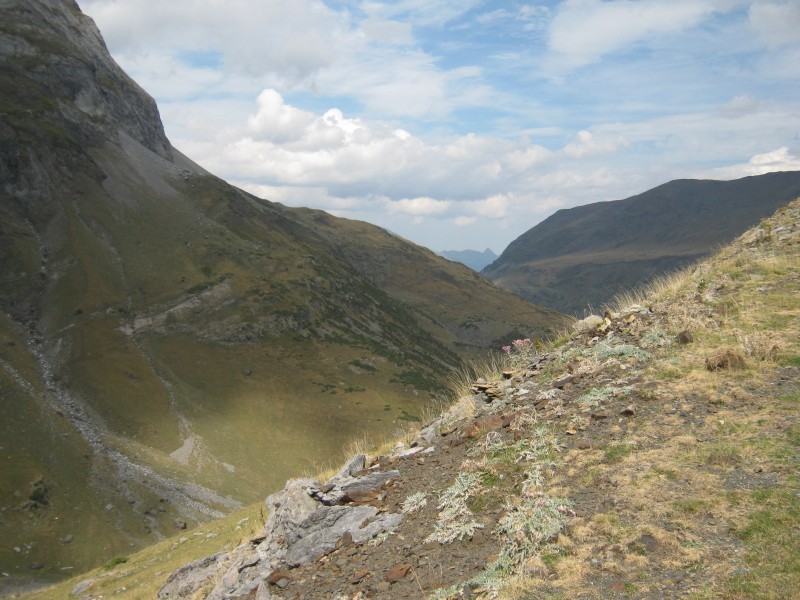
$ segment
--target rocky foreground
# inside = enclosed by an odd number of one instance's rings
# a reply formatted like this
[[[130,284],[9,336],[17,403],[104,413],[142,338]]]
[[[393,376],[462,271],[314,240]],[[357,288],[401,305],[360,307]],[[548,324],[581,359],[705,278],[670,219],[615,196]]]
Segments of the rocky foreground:
[[[266,501],[269,516],[264,534],[235,549],[194,562],[171,575],[159,593],[161,599],[373,598],[564,597],[783,597],[798,585],[797,530],[800,507],[796,470],[800,443],[798,337],[800,318],[798,255],[800,250],[800,201],[796,201],[712,259],[663,283],[624,308],[578,321],[573,334],[544,351],[524,339],[507,348],[506,369],[478,382],[448,412],[422,429],[418,436],[371,460],[357,454],[330,481],[293,480]],[[755,529],[765,508],[780,527]]]

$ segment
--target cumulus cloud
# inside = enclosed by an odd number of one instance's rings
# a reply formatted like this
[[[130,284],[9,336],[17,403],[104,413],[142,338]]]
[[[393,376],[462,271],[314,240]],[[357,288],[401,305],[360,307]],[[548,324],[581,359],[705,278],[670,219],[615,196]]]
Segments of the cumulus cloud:
[[[211,171],[260,196],[294,206],[312,206],[342,216],[370,221],[431,247],[493,246],[498,249],[556,209],[629,196],[679,176],[732,177],[798,167],[794,136],[800,129],[795,83],[800,75],[799,4],[791,0],[568,0],[558,3],[488,3],[481,0],[332,2],[328,0],[239,0],[219,1],[81,0],[81,7],[96,19],[117,61],[157,99],[169,137],[179,149]]]
[[[315,119],[314,115],[288,105],[284,102],[282,97],[276,90],[268,89],[262,91],[257,100],[259,111],[248,119],[248,130],[256,137],[276,142],[284,142],[295,141],[301,137],[309,125],[313,123]]]
[[[771,151],[755,155],[746,163],[710,170],[710,176],[721,179],[734,179],[749,176],[760,175],[773,172],[786,171],[800,171],[800,157],[791,153],[788,147],[782,147]]]
[[[410,237],[436,247],[443,226],[455,226],[466,234],[490,221],[494,235],[510,235],[501,228],[523,231],[554,210],[589,202],[622,198],[677,177],[710,175],[686,168],[709,160],[720,164],[738,164],[735,157],[755,155],[760,138],[781,139],[787,129],[800,128],[800,118],[749,96],[737,97],[710,112],[674,115],[624,123],[608,123],[579,131],[552,150],[524,136],[515,139],[474,134],[424,138],[384,122],[353,117],[336,107],[316,113],[295,107],[273,89],[262,90],[250,115],[243,117],[239,128],[223,128],[215,141],[179,147],[206,167],[261,197],[296,206],[315,206],[340,216],[371,221]],[[784,154],[769,154],[715,176],[727,178],[793,167],[797,160],[784,149]],[[424,234],[425,223],[438,223],[438,228]],[[657,148],[659,161],[653,161],[652,148]]]
[[[82,7],[98,22],[113,54],[132,75],[160,99],[189,98],[202,93],[232,96],[263,87],[303,91],[335,97],[355,97],[368,112],[385,116],[443,118],[461,107],[485,106],[497,99],[490,87],[477,80],[482,70],[473,65],[442,68],[439,57],[421,50],[410,23],[440,25],[467,12],[478,1],[430,3],[413,0],[388,4],[367,2],[359,8],[368,16],[357,18],[347,8],[332,9],[320,0],[231,0],[222,7],[217,3],[180,0],[154,4],[149,0],[83,0]],[[196,65],[198,56],[220,57],[213,65]]]
[[[574,158],[581,158],[590,155],[612,154],[618,149],[629,145],[628,141],[622,136],[607,136],[599,137],[586,130],[578,131],[577,140],[566,145],[563,151],[565,155]]]
[[[421,198],[404,199],[393,201],[389,200],[386,202],[389,212],[394,213],[402,213],[407,215],[420,216],[440,215],[446,213],[452,202],[426,197],[419,197]]]

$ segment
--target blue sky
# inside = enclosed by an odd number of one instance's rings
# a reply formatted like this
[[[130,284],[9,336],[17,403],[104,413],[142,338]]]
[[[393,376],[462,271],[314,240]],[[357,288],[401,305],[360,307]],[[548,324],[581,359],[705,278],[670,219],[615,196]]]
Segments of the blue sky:
[[[730,179],[777,170],[800,170],[800,2],[793,0],[568,0],[562,2],[455,0],[341,1],[301,0],[83,0],[80,7],[95,20],[116,60],[158,101],[166,131],[174,145],[210,171],[255,194],[287,205],[319,208],[340,216],[369,221],[435,250],[491,248],[498,253],[513,239],[560,208],[627,197],[678,177]]]

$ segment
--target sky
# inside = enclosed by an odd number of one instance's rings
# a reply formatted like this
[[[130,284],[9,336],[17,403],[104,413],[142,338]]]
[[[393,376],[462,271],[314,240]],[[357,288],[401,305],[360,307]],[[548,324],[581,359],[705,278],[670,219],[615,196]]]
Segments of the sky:
[[[83,12],[94,18],[117,62],[157,100],[166,132],[174,146],[214,174],[258,196],[288,205],[318,208],[338,216],[371,222],[434,251],[490,248],[499,254],[511,241],[559,209],[628,197],[676,178],[731,179],[781,170],[800,170],[800,0],[575,0],[553,1],[435,0],[78,0]]]

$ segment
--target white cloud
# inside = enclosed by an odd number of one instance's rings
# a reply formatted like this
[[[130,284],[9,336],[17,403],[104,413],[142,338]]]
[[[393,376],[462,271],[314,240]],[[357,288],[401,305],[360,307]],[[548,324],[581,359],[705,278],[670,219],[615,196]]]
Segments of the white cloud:
[[[620,0],[605,2],[598,0],[567,0],[560,5],[550,25],[548,40],[549,49],[554,54],[550,58],[550,66],[556,70],[576,68],[596,62],[608,54],[654,36],[679,32],[696,25],[715,11],[713,3],[690,0],[674,0],[666,3],[661,0],[642,0],[635,2]]]
[[[354,34],[344,15],[330,10],[324,3],[314,0],[273,0],[269,2],[253,2],[249,0],[228,0],[222,5],[215,2],[197,2],[193,0],[173,0],[155,3],[150,0],[82,0],[81,7],[99,23],[113,53],[121,55],[140,55],[144,52],[167,56],[176,49],[207,51],[211,49],[221,52],[225,70],[256,76],[271,75],[286,83],[303,81],[335,60],[342,43]]]
[[[513,202],[512,197],[506,194],[495,194],[482,200],[466,202],[466,210],[481,217],[493,219],[497,219],[506,217]]]
[[[467,227],[472,225],[477,222],[477,218],[473,216],[459,216],[454,219],[453,223],[458,227]]]
[[[419,25],[432,26],[441,26],[460,17],[476,6],[481,4],[483,0],[438,0],[434,2],[427,0],[395,0],[391,2],[362,2],[361,9],[372,15],[378,15],[384,18],[403,18],[411,20]]]
[[[419,197],[421,198],[405,199],[387,202],[387,207],[390,213],[401,213],[416,216],[442,215],[451,207],[451,202],[444,200],[437,200],[433,198],[425,197]]]
[[[800,43],[800,4],[795,0],[790,0],[781,2],[769,1],[755,1],[749,10],[749,22],[763,41],[771,47],[775,47],[783,45]]]
[[[564,149],[564,154],[571,158],[581,158],[590,155],[595,155],[612,154],[620,148],[630,144],[623,136],[607,136],[599,137],[586,130],[578,131],[577,140],[566,145]]]
[[[439,234],[448,223],[464,230],[478,221],[492,221],[492,235],[510,235],[509,230],[520,233],[556,209],[590,202],[623,198],[674,178],[697,175],[701,164],[738,164],[737,157],[757,155],[764,139],[784,140],[787,131],[800,130],[800,117],[745,95],[707,111],[621,123],[606,123],[578,132],[561,147],[551,150],[527,138],[507,139],[498,136],[471,134],[426,139],[386,123],[351,117],[335,107],[316,114],[293,106],[274,90],[263,90],[250,117],[243,117],[239,128],[225,128],[209,141],[182,149],[208,169],[263,197],[295,206],[314,206],[342,216],[374,222],[415,240],[437,247],[437,233],[424,234],[426,223],[439,223]],[[779,155],[730,169],[739,176],[794,166],[792,155]]]
[[[732,177],[797,166],[796,138],[800,125],[795,86],[800,75],[799,4],[796,0],[568,0],[558,3],[489,3],[479,0],[330,1],[326,0],[170,0],[81,0],[81,7],[96,19],[115,57],[158,101],[168,135],[179,149],[214,173],[258,195],[294,206],[314,206],[338,215],[374,222],[422,244],[454,248],[479,244],[499,248],[558,208],[626,197],[680,176]]]
[[[730,118],[739,118],[747,115],[756,113],[760,106],[759,100],[747,94],[737,96],[723,106],[720,110],[720,115]]]
[[[259,108],[257,114],[251,116],[248,120],[248,131],[258,138],[278,142],[296,141],[301,137],[309,125],[313,123],[315,119],[314,115],[285,104],[281,95],[273,89],[265,89],[258,97],[257,101]]]
[[[734,179],[747,176],[760,175],[773,172],[786,171],[800,171],[800,157],[793,155],[787,147],[782,147],[771,151],[755,155],[746,163],[710,170],[709,175],[719,179]]]

